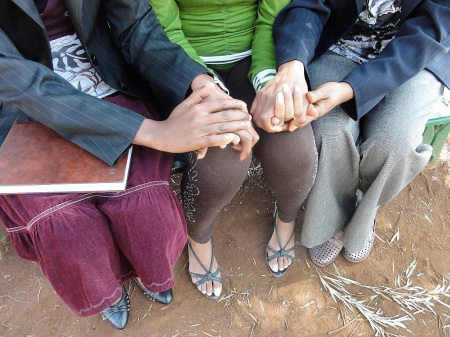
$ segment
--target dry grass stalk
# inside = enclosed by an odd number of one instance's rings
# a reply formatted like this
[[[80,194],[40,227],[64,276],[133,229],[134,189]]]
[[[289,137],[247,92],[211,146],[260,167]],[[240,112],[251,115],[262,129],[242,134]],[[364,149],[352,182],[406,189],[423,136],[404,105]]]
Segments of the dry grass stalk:
[[[257,186],[264,190],[267,190],[268,188],[266,184],[263,172],[263,169],[260,162],[256,159],[254,159],[251,164],[249,169],[247,173],[248,177],[248,181],[255,183]]]
[[[397,230],[395,234],[393,236],[389,242],[389,243],[391,246],[393,242],[398,241],[399,241],[400,237],[399,227],[398,229],[397,227]]]
[[[441,297],[450,297],[450,286],[444,278],[443,282],[430,291],[418,286],[414,286],[410,278],[413,274],[418,262],[414,260],[405,271],[404,276],[398,276],[396,280],[397,288],[392,288],[385,286],[368,286],[344,277],[323,272],[316,268],[318,274],[323,287],[329,292],[335,302],[339,301],[355,315],[355,310],[365,317],[374,331],[376,336],[399,336],[386,331],[386,328],[404,329],[410,332],[407,328],[405,324],[409,321],[415,320],[414,315],[421,312],[436,314],[434,307],[436,302],[450,309],[450,306],[441,300]],[[406,315],[385,316],[381,308],[376,309],[369,305],[375,299],[380,297],[396,303],[401,311]],[[361,297],[361,293],[354,294],[349,291],[347,287],[354,287],[370,291],[373,294],[363,300],[356,299]]]
[[[360,314],[357,315],[349,322],[343,326],[338,329],[337,329],[333,331],[328,332],[327,334],[329,335],[334,334],[343,330],[349,326],[351,324],[358,318],[360,317]]]
[[[261,181],[264,179],[263,174],[263,170],[261,164],[258,160],[254,159],[251,164],[247,173],[249,179],[255,181]]]

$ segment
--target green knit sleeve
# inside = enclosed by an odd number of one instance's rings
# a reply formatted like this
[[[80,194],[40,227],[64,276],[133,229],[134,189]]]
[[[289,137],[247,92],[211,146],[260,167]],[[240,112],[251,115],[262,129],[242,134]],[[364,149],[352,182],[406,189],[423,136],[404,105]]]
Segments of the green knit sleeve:
[[[249,74],[249,78],[253,85],[256,91],[263,87],[266,83],[276,75],[276,68],[275,45],[272,33],[273,25],[276,17],[286,5],[290,3],[290,0],[259,0],[258,17],[255,23],[255,31],[252,44],[252,65]]]
[[[177,4],[175,0],[150,0],[149,2],[155,13],[159,22],[163,28],[170,41],[175,44],[179,44],[189,56],[189,57],[206,68],[208,67],[205,65],[197,54],[195,50],[190,44],[183,32],[181,26],[182,26],[179,14],[179,9]]]

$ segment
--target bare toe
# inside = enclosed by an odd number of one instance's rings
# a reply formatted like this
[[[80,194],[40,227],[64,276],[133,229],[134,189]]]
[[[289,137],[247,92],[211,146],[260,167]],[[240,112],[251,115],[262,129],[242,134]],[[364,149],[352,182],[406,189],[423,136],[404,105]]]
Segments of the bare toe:
[[[205,278],[213,277],[217,282],[215,283],[220,284],[221,280],[220,269],[214,256],[214,246],[212,240],[204,244],[197,243],[189,239],[188,243],[189,261],[189,273],[191,274],[193,283],[203,280],[207,282],[205,282],[196,288],[204,294],[209,297],[217,293],[220,295],[222,287],[216,289],[211,280],[207,281]]]
[[[214,295],[218,297],[221,295],[222,289],[222,284],[218,282],[213,282]]]
[[[277,260],[279,270],[281,271],[285,269],[283,261],[283,258],[281,257],[280,256]]]
[[[279,268],[279,267],[278,263],[276,259],[273,259],[269,264],[270,267],[272,271],[277,272],[278,272]]]
[[[212,281],[208,281],[207,283],[206,281],[206,292],[207,296],[212,296],[213,290]]]

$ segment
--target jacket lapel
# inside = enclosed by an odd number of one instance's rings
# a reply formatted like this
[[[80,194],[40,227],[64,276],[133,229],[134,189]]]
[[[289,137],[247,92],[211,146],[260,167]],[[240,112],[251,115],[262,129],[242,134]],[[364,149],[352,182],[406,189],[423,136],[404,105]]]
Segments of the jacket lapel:
[[[37,9],[35,4],[34,4],[33,0],[11,0],[16,6],[23,10],[26,14],[30,16],[30,18],[38,24],[41,28],[41,29],[45,31],[45,28]]]
[[[83,44],[87,41],[89,36],[91,36],[93,30],[95,26],[99,8],[100,0],[65,0],[69,15],[71,19],[77,33],[78,37]]]
[[[41,19],[36,6],[33,0],[0,0],[1,9],[0,14],[0,26],[4,31],[16,47],[19,52],[26,58],[43,64],[52,68],[50,47],[44,25]]]

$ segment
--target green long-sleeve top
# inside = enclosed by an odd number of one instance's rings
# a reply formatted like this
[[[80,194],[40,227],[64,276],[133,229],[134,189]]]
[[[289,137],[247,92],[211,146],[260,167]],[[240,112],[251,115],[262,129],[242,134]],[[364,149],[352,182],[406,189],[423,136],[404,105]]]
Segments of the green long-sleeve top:
[[[288,4],[291,0],[150,0],[150,4],[153,8],[160,23],[171,41],[181,46],[192,59],[205,66],[209,65],[219,68],[227,67],[239,58],[252,54],[252,65],[248,76],[257,91],[276,74],[275,46],[272,35],[272,29],[274,21],[279,12]]]

